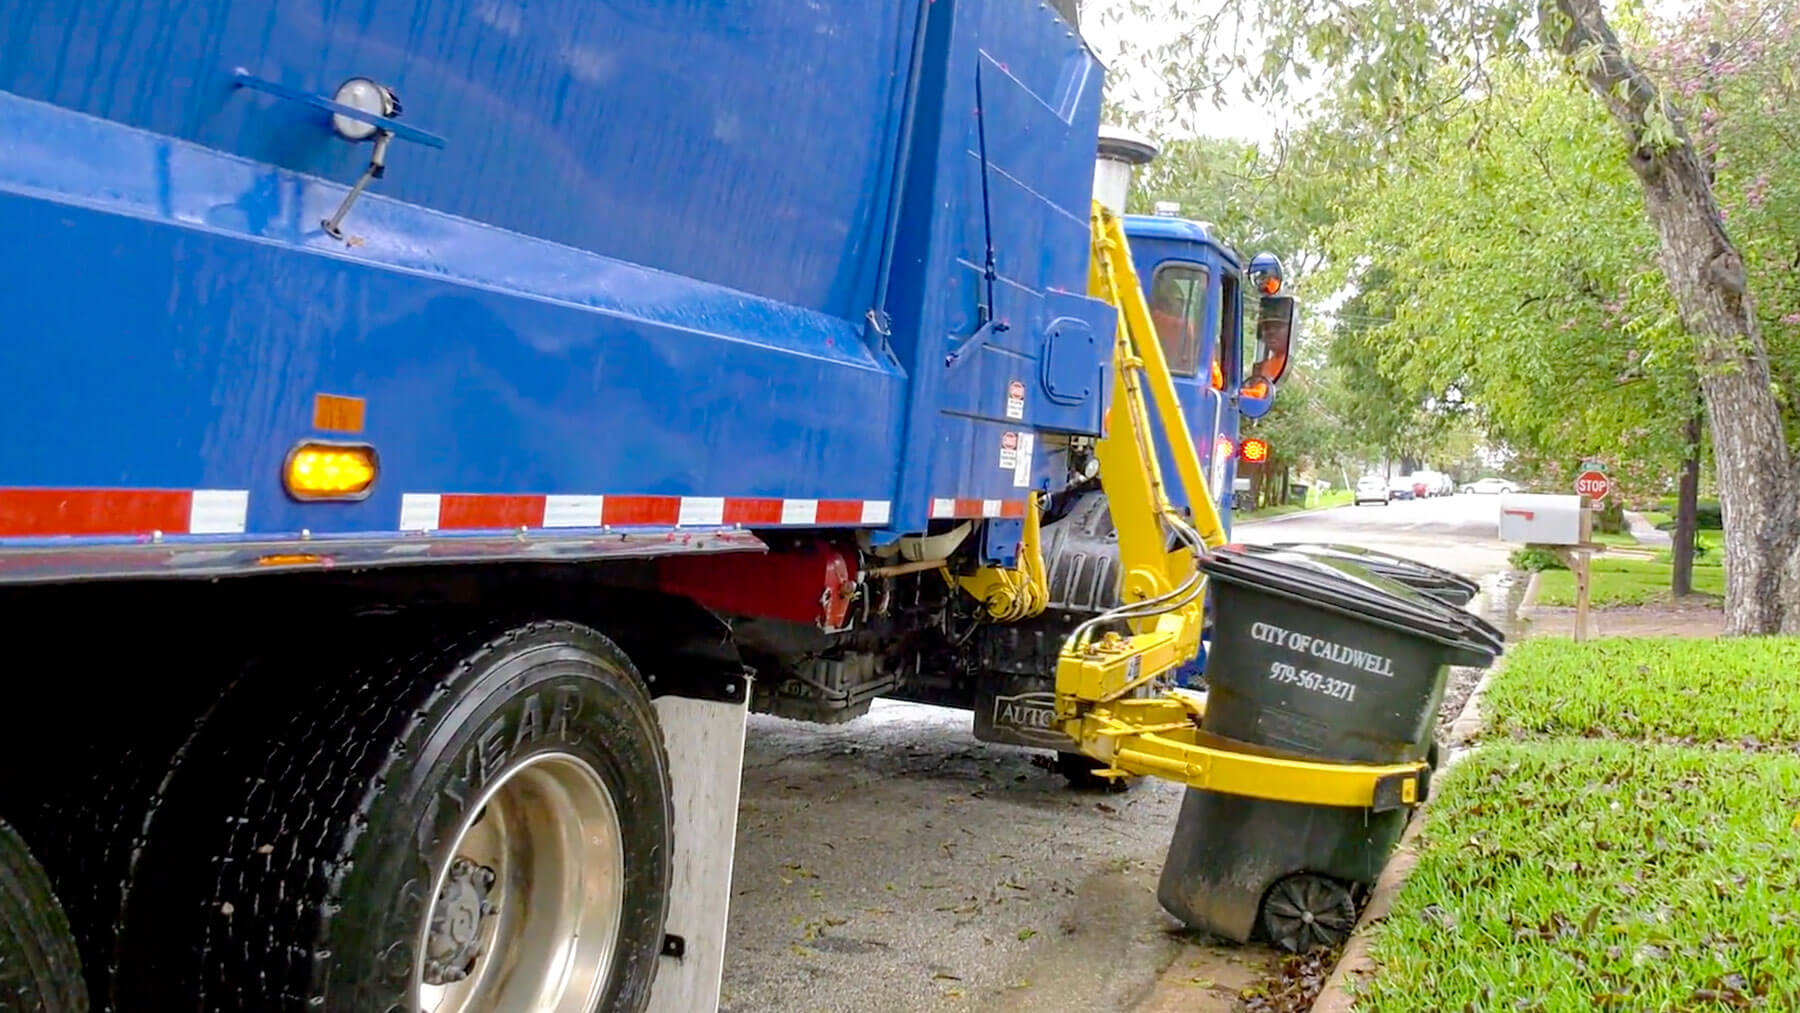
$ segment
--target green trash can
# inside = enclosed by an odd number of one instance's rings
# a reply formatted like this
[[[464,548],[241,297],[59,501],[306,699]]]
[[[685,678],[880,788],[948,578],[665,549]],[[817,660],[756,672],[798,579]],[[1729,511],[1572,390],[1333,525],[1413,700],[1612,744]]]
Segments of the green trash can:
[[[1347,763],[1388,764],[1427,760],[1448,666],[1489,666],[1504,646],[1503,634],[1481,619],[1337,554],[1310,554],[1233,545],[1215,551],[1200,562],[1212,582],[1214,613],[1204,730],[1259,753]],[[1162,906],[1191,927],[1242,942],[1262,936],[1294,952],[1342,942],[1353,926],[1360,892],[1377,878],[1411,811],[1400,806],[1382,811],[1286,803],[1191,789],[1185,796],[1157,891]]]

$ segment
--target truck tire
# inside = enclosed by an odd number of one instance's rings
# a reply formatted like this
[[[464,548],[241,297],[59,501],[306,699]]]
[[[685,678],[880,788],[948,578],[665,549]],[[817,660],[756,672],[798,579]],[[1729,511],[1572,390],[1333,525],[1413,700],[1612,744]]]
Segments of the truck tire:
[[[421,654],[405,651],[318,686],[317,662],[252,673],[232,688],[170,781],[127,905],[125,997],[161,1008],[171,993],[208,1010],[482,1011],[487,1010],[642,1010],[663,944],[672,826],[668,764],[651,701],[629,659],[601,634],[576,624],[538,620],[482,641],[423,632],[426,640],[460,645]],[[390,631],[373,638],[387,643],[419,636]]]
[[[0,1009],[12,1013],[85,1013],[89,1004],[75,942],[64,912],[54,896],[48,876],[12,827],[0,821]]]

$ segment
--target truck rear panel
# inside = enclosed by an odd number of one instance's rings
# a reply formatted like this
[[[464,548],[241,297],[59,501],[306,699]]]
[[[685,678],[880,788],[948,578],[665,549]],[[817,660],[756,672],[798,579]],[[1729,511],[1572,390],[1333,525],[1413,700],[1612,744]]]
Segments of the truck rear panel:
[[[923,529],[933,515],[1017,513],[1028,489],[1060,487],[1066,476],[1041,448],[1044,434],[1097,432],[1111,315],[1083,295],[1086,210],[1101,89],[1098,65],[1060,21],[1035,3],[623,5],[165,3],[51,1],[12,9],[0,32],[0,202],[12,227],[0,305],[14,338],[0,349],[8,440],[0,449],[0,544],[11,550],[59,549],[53,562],[0,569],[18,578],[133,571],[116,548],[153,542],[168,565],[229,572],[300,540],[324,563],[440,558],[429,535],[486,538],[495,554],[606,554],[598,534],[806,526]],[[321,230],[370,152],[336,137],[320,109],[276,92],[326,97],[355,75],[381,80],[405,101],[401,122],[444,138],[443,149],[396,138],[386,173],[351,210],[341,242]],[[286,454],[309,437],[366,442],[380,453],[380,478],[359,502],[297,502],[280,484]],[[994,316],[1009,327],[949,367],[945,357],[975,331],[989,222],[996,256]],[[67,563],[69,550],[112,544],[115,555]],[[868,322],[885,308],[891,337]]]

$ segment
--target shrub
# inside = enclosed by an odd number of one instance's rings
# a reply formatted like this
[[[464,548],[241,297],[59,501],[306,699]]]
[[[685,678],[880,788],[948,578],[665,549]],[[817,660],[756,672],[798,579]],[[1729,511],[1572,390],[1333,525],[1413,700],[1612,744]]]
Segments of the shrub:
[[[1515,550],[1510,557],[1510,564],[1513,569],[1530,572],[1549,570],[1566,570],[1567,566],[1554,551],[1542,548],[1526,547]]]

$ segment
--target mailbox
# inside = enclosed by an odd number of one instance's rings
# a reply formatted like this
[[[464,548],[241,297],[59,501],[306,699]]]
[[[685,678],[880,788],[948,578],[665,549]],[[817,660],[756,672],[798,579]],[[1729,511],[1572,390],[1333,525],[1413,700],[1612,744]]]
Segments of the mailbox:
[[[1499,537],[1504,542],[1559,546],[1575,546],[1588,542],[1590,537],[1590,513],[1583,509],[1583,497],[1575,495],[1513,494],[1502,496],[1500,502]]]

